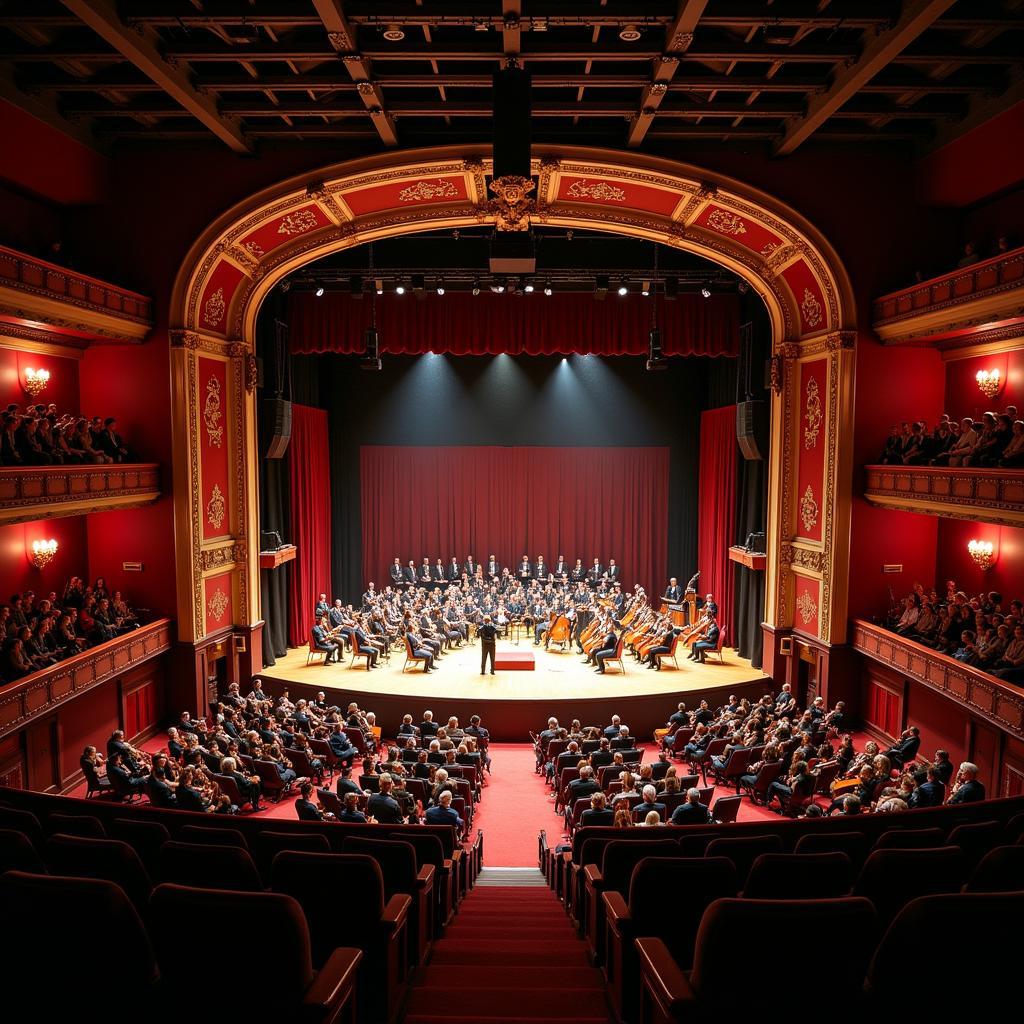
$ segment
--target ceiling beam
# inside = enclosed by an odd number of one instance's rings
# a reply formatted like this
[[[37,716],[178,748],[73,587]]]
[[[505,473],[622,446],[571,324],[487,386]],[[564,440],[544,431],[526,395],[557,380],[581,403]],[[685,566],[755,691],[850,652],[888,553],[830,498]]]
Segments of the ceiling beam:
[[[398,136],[393,117],[388,113],[380,85],[373,80],[371,61],[358,51],[356,35],[347,18],[341,0],[313,0],[314,7],[323,24],[332,48],[343,62],[384,145],[388,147],[398,146]]]
[[[502,35],[503,54],[507,57],[518,57],[521,51],[522,22],[522,0],[503,0]]]
[[[890,30],[881,32],[868,43],[859,59],[836,75],[828,91],[811,99],[803,116],[792,120],[786,127],[782,138],[775,148],[776,155],[787,155],[793,152],[816,131],[866,83],[890,63],[954,4],[955,0],[906,0],[899,18]]]
[[[198,92],[191,84],[187,74],[168,63],[158,49],[158,40],[154,30],[143,27],[140,32],[129,28],[120,18],[112,0],[63,0],[64,5],[125,58],[165,90],[167,94],[237,153],[251,153],[251,148],[238,124],[220,114],[214,101]]]
[[[626,144],[631,148],[639,147],[653,122],[658,108],[668,91],[669,85],[679,67],[678,55],[684,53],[692,45],[697,25],[707,5],[708,0],[679,0],[676,16],[666,32],[665,53],[655,62],[653,78],[644,88],[641,98],[640,107],[630,126]]]

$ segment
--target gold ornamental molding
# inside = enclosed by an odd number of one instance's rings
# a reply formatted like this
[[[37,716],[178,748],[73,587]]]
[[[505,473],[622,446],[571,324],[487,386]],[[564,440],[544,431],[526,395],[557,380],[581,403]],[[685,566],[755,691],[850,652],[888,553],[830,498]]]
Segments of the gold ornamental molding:
[[[138,507],[153,503],[160,497],[159,472],[158,463],[76,466],[0,468],[0,525]]]
[[[812,497],[826,536],[819,562],[821,640],[840,642],[845,636],[845,595],[834,601],[833,584],[847,577],[848,531],[838,501],[850,488],[852,448],[836,434],[851,427],[855,303],[849,280],[834,250],[808,221],[767,193],[702,168],[639,154],[570,146],[535,146],[530,179],[492,182],[489,145],[391,152],[329,167],[267,188],[227,211],[194,243],[176,278],[169,315],[171,325],[179,614],[184,640],[201,639],[205,628],[203,574],[211,569],[198,526],[210,512],[220,519],[219,503],[208,509],[192,418],[201,415],[206,382],[198,379],[196,363],[203,352],[231,358],[230,385],[220,397],[221,414],[229,435],[231,495],[225,494],[224,531],[233,539],[258,536],[256,413],[250,358],[260,304],[282,278],[315,260],[357,245],[422,230],[488,224],[519,231],[535,221],[557,227],[602,230],[661,243],[701,255],[738,274],[764,300],[772,326],[774,362],[772,421],[774,458],[769,475],[769,496],[766,622],[781,629],[793,626],[793,566],[779,557],[782,540],[791,534],[801,496],[796,493],[797,394],[794,380],[801,360],[820,353],[829,365],[827,393],[823,382],[816,444],[826,445],[824,493]],[[258,557],[251,544],[235,558],[239,625],[258,619]]]
[[[874,505],[922,514],[962,519],[1016,527],[1024,526],[1024,470],[976,469],[969,467],[946,468],[879,465],[865,466],[865,499]]]
[[[855,620],[853,627],[853,647],[864,656],[897,672],[905,678],[941,693],[970,711],[1018,739],[1024,740],[1024,691],[955,659],[909,640],[864,620]]]

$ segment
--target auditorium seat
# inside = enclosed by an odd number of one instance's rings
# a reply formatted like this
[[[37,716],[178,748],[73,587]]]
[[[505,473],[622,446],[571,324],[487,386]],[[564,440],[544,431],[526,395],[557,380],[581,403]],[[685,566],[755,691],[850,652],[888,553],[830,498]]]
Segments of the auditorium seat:
[[[759,856],[753,863],[742,894],[746,899],[803,899],[836,898],[848,895],[853,882],[854,870],[849,858],[842,852],[807,854],[766,853]]]
[[[868,998],[867,1014],[888,1019],[947,1019],[970,1007],[1004,1008],[1003,1012],[1014,1013],[1011,1008],[1019,999],[1020,949],[1012,937],[1017,934],[1024,909],[1024,892],[994,894],[984,893],[931,895],[913,899],[899,913],[880,942],[868,970],[864,988]],[[907,982],[907,952],[932,949],[946,936],[954,943],[950,966],[934,984]]]
[[[433,866],[435,874],[435,892],[434,937],[438,937],[453,913],[460,897],[458,878],[456,877],[457,863],[450,858],[445,857],[443,845],[436,835],[420,835],[415,828],[407,828],[403,833],[390,833],[385,837],[390,840],[399,840],[410,844],[415,851],[417,871],[428,865]]]
[[[705,855],[709,857],[721,856],[729,858],[735,864],[738,879],[742,888],[745,884],[754,862],[760,855],[768,853],[782,853],[782,842],[776,834],[759,836],[715,838],[706,846]]]
[[[191,825],[185,825],[179,829],[177,834],[179,839],[184,842],[195,843],[208,843],[216,845],[229,845],[248,850],[248,843],[243,833],[237,829],[226,827],[211,827]]]
[[[162,822],[142,819],[117,818],[107,824],[108,834],[110,838],[126,842],[135,849],[144,865],[152,876],[156,877],[156,863],[160,850],[164,843],[170,840],[170,832]]]
[[[243,807],[248,803],[252,806],[250,801],[243,797],[236,781],[234,777],[227,775],[220,774],[215,771],[211,776],[212,781],[218,785],[222,794],[226,795],[232,804],[239,809]]]
[[[832,1006],[844,1011],[858,1000],[877,930],[877,919],[869,900],[849,896],[841,899],[800,901],[721,899],[712,903],[704,913],[696,938],[692,971],[685,975],[662,940],[655,938],[637,939],[644,995],[663,1020],[676,1022],[737,1018],[741,1011],[737,998],[737,957],[747,944],[762,938],[765,944],[762,972],[774,961],[780,971],[780,982],[801,986],[814,979],[824,979],[832,1020],[838,1017]],[[808,941],[815,936],[828,936],[828,941]],[[654,1013],[648,1019],[659,1020]]]
[[[743,799],[742,795],[719,797],[711,808],[711,813],[715,822],[723,824],[735,822]]]
[[[602,892],[617,892],[624,896],[628,893],[633,870],[640,861],[647,857],[670,857],[678,855],[679,846],[675,839],[666,837],[626,841],[610,841],[603,847],[600,864],[588,864],[584,870],[583,904],[579,916],[591,961],[598,966],[603,962],[605,950],[605,919]]]
[[[893,849],[917,849],[938,847],[945,844],[945,831],[940,828],[915,829],[899,828],[883,832],[878,838],[872,848],[872,852],[876,850]]]
[[[763,765],[757,773],[752,784],[748,787],[744,787],[753,804],[766,803],[768,798],[768,792],[770,785],[780,777],[783,767],[781,762],[771,762]]]
[[[0,962],[8,982],[8,997],[13,1000],[16,993],[26,1012],[20,1013],[9,1003],[10,1020],[21,1016],[39,1021],[106,1017],[114,1007],[129,1007],[141,1022],[162,1017],[156,960],[140,914],[120,886],[108,880],[79,877],[40,875],[11,870],[0,877],[0,906],[4,907],[5,927],[0,930]]]
[[[92,816],[51,813],[47,819],[47,830],[50,835],[60,834],[100,839],[106,838],[107,834],[103,825],[99,819]]]
[[[962,891],[972,893],[1018,891],[1024,889],[1024,845],[1001,846],[991,850],[985,855],[974,869]]]
[[[406,931],[411,900],[406,896],[395,896],[385,904],[383,880],[379,866],[372,858],[360,855],[284,852],[275,857],[272,874],[272,891],[294,896],[305,913],[309,928],[314,966],[326,963],[335,948],[348,943],[362,949],[364,956],[359,972],[360,1002],[369,1021],[391,1022],[401,1003],[408,974]]]
[[[354,994],[356,969],[362,957],[358,950],[336,943],[316,972],[311,959],[310,934],[301,908],[293,898],[279,893],[244,893],[161,884],[154,890],[150,907],[153,937],[168,1006],[201,1008],[202,1019],[307,1021],[311,1024],[329,1024],[349,1016]],[[203,922],[227,922],[233,939],[218,943],[208,951],[213,963],[197,962],[196,935]],[[253,947],[268,936],[273,948],[273,962],[263,961]]]
[[[408,896],[411,901],[407,933],[409,965],[413,967],[420,965],[426,956],[434,933],[434,887],[436,875],[433,865],[428,864],[418,867],[415,849],[410,843],[400,840],[386,840],[347,836],[342,843],[342,853],[372,857],[380,868],[383,880],[385,902],[398,894]]]
[[[151,879],[134,849],[126,843],[116,840],[100,839],[60,834],[55,834],[44,843],[43,858],[51,874],[103,879],[119,885],[139,911],[143,913],[153,886]]]
[[[269,798],[275,802],[279,802],[288,787],[281,778],[276,762],[256,758],[253,763],[253,773],[259,777],[261,789],[264,796]]]
[[[7,828],[18,831],[25,835],[37,850],[41,850],[44,839],[43,831],[39,819],[32,812],[0,805],[0,828]]]
[[[1004,830],[998,821],[988,821],[960,825],[954,828],[949,834],[947,841],[949,845],[959,847],[964,854],[968,869],[972,869],[991,850],[999,845]],[[1024,879],[1022,879],[1022,888],[1024,888]]]
[[[263,891],[265,886],[248,851],[236,846],[168,841],[160,850],[157,861],[156,878],[161,882],[193,887],[249,892]]]
[[[875,850],[869,855],[853,888],[853,895],[869,898],[876,909],[881,924],[884,928],[909,901],[919,896],[958,892],[964,883],[966,874],[964,855],[957,847],[948,846],[922,849],[887,849]]]
[[[717,899],[734,896],[738,889],[735,868],[727,858],[643,858],[634,868],[626,900],[620,892],[602,893],[607,922],[606,951],[604,971],[613,1007],[620,1019],[625,1015],[633,1020],[640,993],[639,965],[634,940],[639,937],[658,937],[664,942],[672,956],[683,970],[690,970],[697,931],[705,909]]]
[[[845,853],[857,869],[862,865],[868,851],[868,840],[863,832],[812,832],[799,837],[793,851],[798,854],[811,854],[833,852]]]
[[[269,885],[274,857],[283,851],[327,853],[331,852],[330,845],[326,836],[322,834],[294,832],[284,833],[265,830],[260,830],[254,835],[252,847],[253,858],[265,882]]]
[[[1006,824],[1004,832],[1003,841],[1008,844],[1015,843],[1024,836],[1024,813],[1012,816]]]
[[[0,828],[0,874],[6,871],[20,871],[43,874],[48,873],[44,862],[26,835],[19,831],[7,828]]]
[[[752,748],[746,747],[732,750],[727,760],[721,768],[709,763],[710,772],[717,785],[734,785],[737,795],[740,790],[740,777],[747,773],[748,766],[751,762]]]

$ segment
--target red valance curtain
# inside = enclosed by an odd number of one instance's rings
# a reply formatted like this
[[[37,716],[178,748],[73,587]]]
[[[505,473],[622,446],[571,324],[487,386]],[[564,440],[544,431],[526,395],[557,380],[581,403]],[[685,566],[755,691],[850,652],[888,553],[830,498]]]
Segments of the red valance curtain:
[[[622,299],[611,293],[602,303],[589,294],[515,295],[486,293],[476,296],[464,293],[422,296],[387,294],[376,298],[381,351],[398,354],[449,353],[457,355],[547,355],[556,354],[645,355],[651,326],[651,301],[636,294]],[[355,298],[344,292],[329,292],[318,298],[310,292],[292,292],[288,295],[291,350],[301,355],[328,352],[351,354],[364,352],[364,331],[371,323],[371,297]],[[708,299],[688,293],[672,301],[658,301],[658,321],[665,355],[738,355],[738,298],[734,295],[713,295]]]
[[[699,592],[701,597],[712,592],[719,606],[719,626],[730,624],[733,609],[734,573],[727,549],[734,543],[736,506],[736,406],[731,405],[705,411],[701,414],[698,513],[698,565],[701,573]]]
[[[407,447],[363,446],[361,450],[361,500],[364,580],[388,584],[388,569],[396,556],[419,565],[423,558],[448,560],[454,555],[462,563],[470,553],[482,563],[493,553],[503,565],[514,567],[525,552],[533,562],[539,554],[551,566],[562,553],[571,565],[578,556],[588,567],[597,556],[603,565],[615,557],[624,587],[639,583],[651,594],[662,593],[667,556],[669,449],[662,447]]]
[[[298,551],[289,571],[289,646],[297,647],[308,643],[315,605],[320,592],[331,596],[331,502],[328,445],[328,416],[326,410],[292,404],[292,432],[287,455],[289,464],[291,532]]]

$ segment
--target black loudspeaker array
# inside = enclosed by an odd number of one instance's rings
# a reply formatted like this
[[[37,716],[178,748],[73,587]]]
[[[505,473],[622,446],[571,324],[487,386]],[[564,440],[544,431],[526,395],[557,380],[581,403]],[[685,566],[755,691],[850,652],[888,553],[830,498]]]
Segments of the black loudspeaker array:
[[[266,454],[266,459],[279,459],[283,457],[290,441],[292,425],[292,404],[290,400],[279,398],[267,398],[265,402],[265,420],[270,437]]]
[[[760,460],[764,458],[761,446],[767,436],[767,404],[762,401],[743,401],[736,404],[736,427],[737,441],[744,458],[748,460]]]

